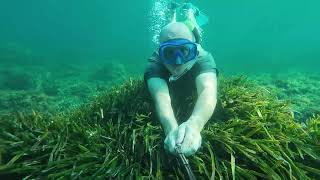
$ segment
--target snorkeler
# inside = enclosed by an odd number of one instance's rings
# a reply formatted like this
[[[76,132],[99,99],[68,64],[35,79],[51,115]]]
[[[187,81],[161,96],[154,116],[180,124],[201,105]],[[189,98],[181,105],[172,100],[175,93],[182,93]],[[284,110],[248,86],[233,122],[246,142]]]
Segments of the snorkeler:
[[[203,49],[201,45],[197,42],[196,36],[193,30],[186,23],[173,21],[161,29],[159,40],[160,44],[157,49],[148,60],[148,64],[144,73],[144,79],[155,105],[155,109],[159,120],[164,130],[166,136],[164,142],[164,149],[177,156],[176,147],[181,147],[180,152],[187,156],[194,154],[200,148],[202,140],[200,133],[209,119],[211,118],[215,108],[217,100],[217,70],[215,62],[211,54]],[[183,112],[189,117],[177,120],[175,108],[184,106],[183,102],[193,94],[197,94],[196,102],[192,112]]]
[[[200,43],[200,28],[198,22],[207,23],[203,21],[197,21],[196,18],[201,13],[189,1],[185,1],[183,4],[171,3],[169,7],[173,11],[171,22],[162,29],[159,36],[159,40],[160,44],[158,48],[148,60],[148,64],[144,74],[144,79],[154,102],[157,114],[166,136],[164,143],[164,148],[171,153],[177,155],[176,146],[181,145],[181,152],[187,156],[195,153],[201,145],[202,139],[200,133],[207,122],[211,117],[215,108],[217,100],[217,70],[215,62],[211,54],[203,49]],[[181,106],[180,102],[191,96],[195,91],[198,96],[192,112],[188,119],[179,125],[175,115],[173,107],[177,107]]]

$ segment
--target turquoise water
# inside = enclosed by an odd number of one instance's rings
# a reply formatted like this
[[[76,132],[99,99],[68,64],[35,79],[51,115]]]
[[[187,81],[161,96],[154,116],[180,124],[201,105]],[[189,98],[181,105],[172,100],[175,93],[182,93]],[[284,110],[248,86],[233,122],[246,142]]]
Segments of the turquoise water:
[[[7,109],[33,108],[37,110],[46,110],[54,107],[58,110],[88,101],[90,97],[118,82],[122,81],[133,75],[141,77],[148,58],[157,46],[153,41],[155,27],[162,28],[162,16],[151,16],[161,14],[162,9],[157,4],[165,3],[165,0],[134,1],[112,1],[94,0],[88,1],[34,0],[30,1],[4,0],[0,2],[0,93],[4,94],[0,100],[0,110]],[[316,102],[320,99],[318,93],[319,82],[320,52],[320,13],[318,9],[320,2],[315,0],[297,1],[280,1],[272,0],[250,1],[246,0],[240,1],[231,0],[227,1],[193,1],[192,2],[210,19],[208,24],[204,26],[203,47],[212,53],[222,75],[237,74],[256,75],[260,83],[281,89],[279,95],[285,99],[293,98],[298,105],[303,98],[302,110],[312,107],[320,111]],[[40,98],[39,102],[46,103],[34,103],[34,96]],[[306,94],[306,89],[312,90]]]
[[[130,0],[120,1],[97,0],[0,0],[0,179],[42,178],[47,176],[51,179],[60,178],[102,177],[123,178],[135,174],[137,178],[165,176],[167,170],[175,178],[183,176],[171,160],[161,165],[166,156],[154,153],[163,148],[158,143],[158,127],[153,127],[154,114],[150,99],[144,100],[145,91],[131,81],[126,86],[111,92],[113,97],[104,94],[112,87],[125,81],[132,77],[142,77],[147,59],[157,47],[155,39],[158,29],[165,25],[162,14],[164,10],[159,4],[166,3],[166,0]],[[219,81],[218,101],[216,111],[230,121],[222,124],[211,121],[213,125],[205,135],[210,138],[203,139],[203,150],[197,158],[189,162],[202,162],[201,166],[192,168],[203,177],[214,170],[216,177],[234,177],[232,162],[238,166],[235,170],[237,179],[254,176],[258,179],[278,177],[302,179],[306,176],[316,179],[319,175],[319,156],[320,75],[319,71],[320,63],[320,0],[281,0],[223,0],[217,1],[207,0],[191,1],[210,19],[208,24],[203,27],[203,47],[212,53],[220,72],[219,80],[234,74],[245,74],[253,85],[242,78],[236,78],[229,82],[225,79],[225,86]],[[178,116],[184,114],[183,107],[193,104],[183,104]],[[207,147],[215,150],[208,154]],[[70,116],[55,116],[68,115],[69,111],[74,113]],[[300,167],[310,172],[299,171]],[[83,108],[79,110],[80,105],[88,105]],[[292,116],[296,122],[292,124]]]
[[[127,64],[138,64],[142,70],[146,59],[153,51],[152,34],[150,30],[150,12],[155,1],[104,1],[100,0],[84,1],[78,1],[72,0],[68,1],[50,0],[46,1],[36,0],[29,1],[3,0],[0,6],[0,40],[1,46],[12,44],[28,49],[36,56],[40,56],[49,61],[86,62],[94,63],[98,61],[114,60],[123,62]],[[219,66],[224,72],[231,73],[238,72],[243,73],[284,71],[288,68],[293,68],[303,71],[316,71],[319,66],[320,48],[320,24],[319,1],[313,0],[299,1],[295,0],[287,1],[266,0],[258,1],[239,1],[229,0],[227,1],[193,1],[198,7],[210,17],[210,23],[204,27],[204,47],[213,53]]]

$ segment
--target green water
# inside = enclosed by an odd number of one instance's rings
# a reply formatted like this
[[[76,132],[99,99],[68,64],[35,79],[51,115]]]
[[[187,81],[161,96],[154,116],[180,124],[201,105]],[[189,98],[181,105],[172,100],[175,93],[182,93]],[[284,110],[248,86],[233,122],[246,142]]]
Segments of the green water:
[[[98,61],[113,60],[131,64],[137,64],[142,67],[147,57],[151,54],[153,45],[151,41],[149,14],[155,0],[141,1],[104,1],[100,0],[84,1],[72,0],[68,1],[50,0],[46,1],[36,0],[29,1],[3,0],[0,4],[0,42],[1,46],[12,43],[24,48],[30,49],[35,56],[40,56],[49,61],[86,62],[94,63]],[[272,0],[252,1],[247,0],[239,1],[232,0],[222,1],[205,1],[193,1],[198,7],[210,17],[210,24],[204,27],[205,34],[204,39],[204,47],[213,53],[220,68],[224,71],[229,73],[238,72],[242,73],[283,71],[288,68],[293,68],[303,71],[316,71],[319,66],[320,48],[320,24],[319,1],[313,0],[300,1],[296,0],[290,1],[285,0],[281,1]]]
[[[156,118],[152,102],[142,81],[128,80],[130,78],[142,77],[148,58],[158,46],[152,41],[156,34],[154,30],[162,21],[161,17],[151,16],[162,12],[155,3],[165,3],[165,0],[127,0],[123,1],[97,0],[0,0],[0,179],[44,179],[79,179],[83,177],[87,179],[127,179],[135,174],[136,179],[167,179],[169,174],[172,179],[183,179],[182,166],[178,166],[163,150],[164,135]],[[210,18],[209,24],[203,27],[204,33],[202,46],[213,54],[220,73],[218,87],[219,98],[213,119],[218,121],[208,121],[201,148],[194,156],[188,158],[194,172],[202,179],[215,177],[222,179],[303,179],[320,179],[320,150],[319,146],[320,96],[320,20],[320,0],[216,0],[192,0],[194,4]],[[185,114],[184,107],[191,108],[190,98],[178,110],[177,117]],[[124,86],[110,91],[111,87],[125,82]],[[243,77],[229,78],[239,74],[246,75]],[[219,121],[227,119],[226,123]]]
[[[162,0],[134,1],[113,1],[93,0],[89,1],[33,0],[29,1],[4,0],[0,1],[0,91],[1,95],[0,109],[16,109],[28,107],[43,110],[49,109],[56,105],[61,109],[85,102],[92,96],[118,82],[124,80],[129,76],[142,76],[147,59],[157,46],[151,41],[155,33],[151,30],[155,24],[151,21],[161,22],[160,17],[154,17],[150,15],[160,13],[152,11],[157,3],[166,2]],[[212,1],[193,1],[203,13],[207,14],[210,20],[208,24],[204,26],[203,47],[212,53],[222,75],[236,74],[255,75],[261,84],[281,89],[279,95],[285,99],[308,95],[306,104],[300,105],[305,108],[314,106],[319,109],[315,99],[320,99],[318,94],[319,80],[318,69],[320,65],[320,22],[319,1],[314,0],[296,1],[286,1],[267,0],[255,1],[244,0]],[[39,102],[46,102],[43,104],[36,104],[34,96],[40,98]],[[313,90],[306,93],[306,89]]]

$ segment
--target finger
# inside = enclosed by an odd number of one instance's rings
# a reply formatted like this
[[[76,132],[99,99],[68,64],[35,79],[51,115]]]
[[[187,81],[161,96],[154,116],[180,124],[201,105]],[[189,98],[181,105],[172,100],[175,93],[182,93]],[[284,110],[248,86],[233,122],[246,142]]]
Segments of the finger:
[[[178,132],[176,140],[177,145],[178,144],[182,144],[184,140],[185,136],[186,126],[183,125],[178,128]]]
[[[190,156],[196,153],[197,150],[193,148],[188,149],[186,152],[184,152],[185,157],[186,156]]]
[[[173,138],[172,136],[169,144],[169,149],[170,153],[175,154],[176,153],[175,150],[176,143],[175,140],[175,135]]]
[[[183,141],[181,145],[181,149],[182,153],[186,154],[189,150],[190,152],[191,147],[192,149],[194,139],[193,134],[188,127],[186,128],[185,129],[185,136]]]
[[[164,144],[164,148],[166,151],[167,152],[172,154],[176,154],[175,151],[176,142],[175,144],[176,136],[177,132],[175,131],[170,133],[169,133],[165,139]]]
[[[169,140],[168,135],[165,139],[164,144],[164,149],[167,151],[169,151]]]
[[[175,148],[174,147],[176,146],[171,146],[169,151],[170,151],[171,154],[176,155],[177,154]]]
[[[201,145],[201,138],[200,134],[195,133],[192,129],[193,128],[186,128],[186,135],[183,143],[181,147],[181,151],[187,156],[193,155],[198,150]]]

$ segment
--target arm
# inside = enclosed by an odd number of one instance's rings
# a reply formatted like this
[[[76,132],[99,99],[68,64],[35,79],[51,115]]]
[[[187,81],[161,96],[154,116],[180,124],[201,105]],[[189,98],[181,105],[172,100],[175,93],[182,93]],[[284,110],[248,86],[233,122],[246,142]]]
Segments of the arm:
[[[209,73],[203,73],[196,77],[196,83],[198,98],[191,116],[190,115],[189,121],[194,123],[199,131],[201,131],[207,122],[211,117],[214,111],[216,105],[217,99],[217,81],[216,74],[212,72],[207,72]]]
[[[202,138],[200,133],[203,128],[207,122],[211,117],[215,108],[217,100],[217,83],[216,74],[212,72],[202,73],[196,77],[196,84],[198,96],[193,112],[189,119],[178,127],[178,131],[176,143],[181,144],[181,152],[188,156],[194,154],[198,149],[201,145]]]
[[[154,101],[157,114],[164,129],[166,136],[169,132],[178,127],[177,121],[176,121],[173,110],[171,104],[171,99],[169,93],[168,86],[165,80],[164,80],[160,78],[151,78],[147,80],[147,82],[148,88],[151,94],[153,101]]]

